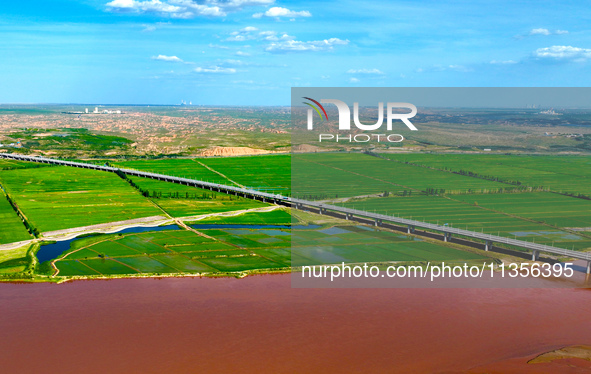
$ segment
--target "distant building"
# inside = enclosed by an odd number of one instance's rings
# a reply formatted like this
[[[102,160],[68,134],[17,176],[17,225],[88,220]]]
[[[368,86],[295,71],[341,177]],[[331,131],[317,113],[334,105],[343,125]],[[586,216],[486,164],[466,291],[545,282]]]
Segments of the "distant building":
[[[88,114],[89,112],[88,108],[85,108],[85,113]]]
[[[93,113],[98,114],[99,113],[98,106],[97,108],[96,106],[93,112]]]
[[[487,148],[485,149],[484,150],[484,151],[489,152],[492,150],[488,148]]]

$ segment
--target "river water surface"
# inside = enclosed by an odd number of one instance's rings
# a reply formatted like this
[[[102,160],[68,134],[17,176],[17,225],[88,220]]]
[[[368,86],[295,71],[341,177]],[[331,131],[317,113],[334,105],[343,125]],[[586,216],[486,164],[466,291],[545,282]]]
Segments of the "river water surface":
[[[386,372],[390,373],[481,372],[473,368],[575,344],[591,344],[591,294],[590,290],[547,289],[291,289],[289,274],[247,277],[243,279],[223,278],[215,279],[199,278],[131,279],[80,281],[63,284],[0,284],[0,362],[4,373],[54,372],[65,373],[268,373]]]

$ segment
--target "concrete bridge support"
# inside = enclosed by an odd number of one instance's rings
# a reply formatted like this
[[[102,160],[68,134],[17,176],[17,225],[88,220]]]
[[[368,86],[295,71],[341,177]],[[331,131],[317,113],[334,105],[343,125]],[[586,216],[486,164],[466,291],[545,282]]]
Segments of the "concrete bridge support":
[[[346,213],[346,220],[351,220],[352,218],[352,214],[348,213]]]
[[[539,251],[535,250],[532,253],[532,261],[537,261],[539,258]]]
[[[591,274],[591,261],[587,261],[586,275],[587,274]]]
[[[415,232],[415,226],[409,225],[408,225],[407,229],[407,233],[410,234]]]
[[[375,226],[382,226],[382,220],[380,219],[375,219]]]
[[[444,233],[444,242],[448,242],[451,241],[452,234],[450,233]]]
[[[485,251],[487,251],[491,250],[492,246],[492,241],[488,240],[486,240],[485,245]]]

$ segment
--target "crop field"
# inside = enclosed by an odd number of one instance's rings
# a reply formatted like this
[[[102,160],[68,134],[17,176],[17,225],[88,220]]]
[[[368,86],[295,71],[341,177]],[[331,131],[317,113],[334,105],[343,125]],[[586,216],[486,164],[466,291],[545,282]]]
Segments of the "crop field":
[[[50,167],[33,169],[7,170],[0,172],[0,182],[27,217],[31,224],[41,232],[50,231],[150,216],[162,215],[161,211],[126,182],[113,173],[66,167]]]
[[[254,212],[244,213],[237,215],[225,216],[211,216],[195,222],[197,224],[239,224],[262,225],[288,225],[292,224],[292,216],[285,210],[278,209],[268,212]],[[293,220],[298,221],[294,217]]]
[[[291,186],[291,159],[290,155],[266,155],[262,156],[235,157],[229,158],[204,158],[198,160],[232,180],[246,187],[267,192],[284,194],[290,190]]]
[[[561,229],[575,222],[574,217],[569,221],[574,208],[559,208],[561,203],[557,199],[545,201],[554,204],[554,208],[549,208],[542,205],[533,208],[523,201],[537,201],[544,205],[544,199],[552,198],[551,194],[546,194],[542,196],[532,193],[519,194],[461,195],[448,198],[437,196],[424,196],[373,198],[345,203],[344,206],[438,224],[442,225],[447,224],[453,227],[541,243],[569,249],[583,249],[591,247],[591,240],[585,233],[573,233]],[[492,204],[494,198],[503,200],[508,198],[513,204],[508,202],[502,206]],[[579,226],[586,223],[589,218],[583,215],[582,220],[577,221]],[[545,214],[548,224],[544,224],[533,220],[542,220]],[[582,206],[577,214],[585,214]],[[557,196],[559,198],[578,200],[573,198]],[[455,199],[465,199],[464,202]]]
[[[312,231],[304,230],[292,232],[292,266],[299,266],[306,265],[365,262],[412,261],[460,261],[481,260],[485,257],[469,252],[462,251],[457,249],[424,241],[410,236],[384,231],[379,231],[363,226],[337,226],[330,228],[326,228]]]
[[[239,271],[253,269],[282,268],[290,265],[281,261],[277,262],[252,252],[244,246],[230,244],[221,239],[234,237],[227,233],[216,241],[190,231],[179,231],[175,230],[122,235],[102,235],[98,237],[81,239],[73,243],[80,242],[72,248],[76,251],[55,262],[61,276],[77,275],[81,276],[90,275],[129,274],[145,273],[150,274],[183,273],[214,273]],[[258,246],[265,246],[259,242]]]
[[[128,168],[207,181],[229,185],[240,185],[258,190],[285,194],[289,192],[291,179],[290,155],[264,155],[262,156],[250,156],[215,158],[175,159],[127,161],[114,163],[116,167]],[[206,168],[203,164],[207,165],[210,169]]]
[[[210,170],[199,163],[200,159],[162,159],[160,160],[144,160],[117,162],[112,164],[116,167],[129,168],[144,171],[163,174],[172,176],[188,178],[217,183],[229,185],[234,185],[229,180]]]
[[[33,239],[26,229],[23,223],[12,207],[9,203],[5,195],[0,190],[0,220],[2,223],[0,230],[0,244],[3,244]]]
[[[468,154],[382,154],[382,156],[401,162],[407,162],[419,165],[424,165],[443,170],[472,172],[482,176],[498,177],[503,180],[512,181],[517,181],[526,186],[545,186],[556,192],[580,193],[591,197],[591,157],[587,156],[522,155]]]
[[[502,188],[507,186],[498,182],[475,178],[398,163],[363,154],[327,153],[295,155],[293,163],[293,195],[319,195],[321,190],[329,198],[352,196],[389,191],[394,192],[405,190],[418,192],[430,189],[443,189],[447,191],[467,192],[467,191]]]
[[[503,194],[500,197],[498,194],[466,195],[453,196],[453,199],[476,205],[488,209],[509,214],[559,227],[572,228],[591,228],[591,201],[547,192],[540,192],[536,193],[523,193]]]
[[[418,261],[460,261],[481,260],[486,257],[445,246],[434,244],[408,236],[384,231],[377,231],[367,227],[351,225],[345,226],[290,230],[277,228],[267,229],[237,229],[229,228],[198,230],[215,239],[208,238],[188,230],[149,232],[138,234],[103,235],[80,239],[72,243],[72,249],[55,262],[59,276],[85,276],[119,274],[218,273],[239,272],[257,269],[275,269],[293,266],[347,262]]]
[[[256,208],[269,206],[269,204],[228,194],[181,185],[173,183],[137,177],[128,177],[151,200],[170,215],[174,217],[179,217],[239,210]]]
[[[29,263],[29,258],[27,257],[27,253],[31,245],[26,245],[19,248],[7,251],[0,251],[0,274],[13,273],[21,272],[26,268]]]

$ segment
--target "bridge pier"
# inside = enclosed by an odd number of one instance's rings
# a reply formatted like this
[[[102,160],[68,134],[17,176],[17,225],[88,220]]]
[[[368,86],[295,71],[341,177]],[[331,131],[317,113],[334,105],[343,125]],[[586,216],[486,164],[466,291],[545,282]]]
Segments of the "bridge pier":
[[[408,225],[407,229],[407,233],[410,234],[415,232],[415,226],[409,225]]]
[[[451,241],[452,234],[450,233],[446,233],[448,232],[444,233],[444,242],[448,242]]]
[[[532,255],[532,261],[537,261],[539,258],[539,251],[537,250],[533,250]]]
[[[487,251],[491,250],[492,246],[492,241],[488,240],[486,240],[485,245],[485,251]]]
[[[351,220],[352,218],[352,214],[348,213],[346,213],[346,220]]]
[[[382,220],[380,219],[375,219],[375,226],[382,226]]]
[[[587,261],[586,275],[587,274],[591,274],[591,261]]]

